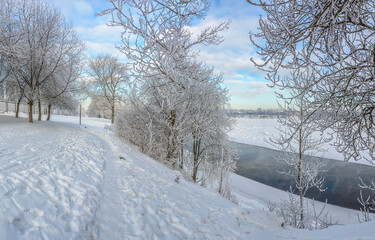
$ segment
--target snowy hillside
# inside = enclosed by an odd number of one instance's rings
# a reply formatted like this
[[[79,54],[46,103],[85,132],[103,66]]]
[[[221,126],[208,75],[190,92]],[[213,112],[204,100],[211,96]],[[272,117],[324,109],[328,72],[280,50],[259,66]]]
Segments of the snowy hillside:
[[[31,125],[24,119],[18,119],[0,114],[0,239],[234,239],[375,239],[374,223],[357,224],[355,213],[351,211],[354,225],[336,226],[320,231],[297,230],[287,227],[281,227],[282,220],[266,210],[266,201],[280,199],[283,192],[235,175],[232,177],[234,191],[240,200],[240,207],[223,198],[216,192],[183,180],[175,181],[179,173],[171,170],[142,154],[133,146],[104,129],[107,123],[101,119],[84,119],[82,127],[77,124],[76,118],[69,117],[53,116],[54,122],[37,122]],[[334,209],[335,218],[339,218],[350,212],[340,208],[330,207]]]

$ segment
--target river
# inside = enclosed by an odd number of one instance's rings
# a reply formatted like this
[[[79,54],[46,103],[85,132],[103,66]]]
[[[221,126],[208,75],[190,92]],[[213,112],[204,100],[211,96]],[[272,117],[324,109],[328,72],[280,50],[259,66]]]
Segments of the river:
[[[326,200],[330,204],[357,210],[361,207],[357,200],[359,196],[360,188],[358,184],[360,176],[365,182],[375,178],[375,167],[330,159],[324,159],[327,172],[321,174],[326,178],[323,185],[326,189],[323,193],[315,188],[308,190],[306,197],[324,202]],[[289,190],[290,186],[295,186],[295,180],[290,176],[277,172],[285,168],[285,164],[280,163],[276,158],[282,154],[281,151],[250,145],[232,142],[240,151],[239,159],[237,161],[237,174],[245,177],[265,184],[283,190]],[[372,192],[364,191],[364,197],[367,197]]]

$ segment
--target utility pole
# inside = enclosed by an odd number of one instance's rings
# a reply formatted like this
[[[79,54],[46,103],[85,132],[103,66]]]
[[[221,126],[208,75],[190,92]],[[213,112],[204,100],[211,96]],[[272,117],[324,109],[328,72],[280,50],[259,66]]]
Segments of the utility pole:
[[[81,126],[81,103],[80,106],[80,114],[79,123]]]

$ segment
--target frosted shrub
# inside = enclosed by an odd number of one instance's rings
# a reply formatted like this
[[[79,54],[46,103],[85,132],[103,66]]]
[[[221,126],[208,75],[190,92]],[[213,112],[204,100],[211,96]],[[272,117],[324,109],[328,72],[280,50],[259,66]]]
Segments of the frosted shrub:
[[[360,190],[360,197],[358,198],[357,199],[359,203],[360,203],[362,207],[360,209],[361,214],[357,216],[360,223],[364,222],[368,222],[372,220],[370,213],[371,211],[375,211],[375,201],[370,194],[367,198],[363,198],[363,192],[364,191]],[[373,179],[369,184],[365,184],[363,180],[359,177],[360,181],[359,186],[363,189],[371,192],[375,192],[375,182]]]
[[[141,152],[146,152],[147,148],[147,140],[148,136],[147,129],[143,128],[144,120],[133,108],[129,110],[125,110],[120,112],[116,117],[115,126],[115,130],[117,135],[124,138],[128,140],[133,144],[138,146]]]
[[[304,198],[303,211],[303,220],[300,219],[301,213],[299,205],[299,196],[294,194],[291,189],[288,193],[288,199],[284,200],[276,210],[276,212],[283,220],[285,225],[288,225],[297,228],[313,230],[317,230],[324,229],[328,227],[338,223],[333,223],[326,210],[326,202],[320,210],[316,209],[314,201]],[[272,207],[273,211],[276,207]]]

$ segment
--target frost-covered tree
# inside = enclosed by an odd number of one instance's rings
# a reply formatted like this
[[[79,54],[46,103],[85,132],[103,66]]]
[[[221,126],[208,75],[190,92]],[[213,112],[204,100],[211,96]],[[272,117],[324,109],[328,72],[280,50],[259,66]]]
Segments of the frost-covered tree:
[[[11,72],[10,71],[10,67],[9,67],[7,62],[5,60],[3,56],[2,58],[0,54],[0,84],[6,84],[7,80],[9,81],[9,77]]]
[[[360,193],[360,197],[358,198],[357,199],[359,203],[360,203],[362,207],[360,209],[361,215],[361,219],[359,215],[358,218],[359,222],[368,222],[372,220],[370,213],[370,212],[375,210],[375,200],[372,195],[368,195],[367,198],[363,198],[363,190],[375,192],[375,180],[370,181],[370,183],[364,183],[364,181],[360,178],[358,179],[360,180],[359,187],[361,188]]]
[[[18,44],[21,39],[21,33],[19,27],[19,25],[14,16],[16,15],[16,10],[14,2],[10,0],[0,0],[0,6],[1,4],[0,13],[0,83],[3,87],[6,92],[5,95],[8,100],[12,100],[17,102],[16,107],[16,117],[18,117],[19,110],[19,106],[22,100],[23,94],[17,82],[12,74],[10,61],[9,63],[8,57],[16,55],[16,51]],[[9,94],[8,93],[9,87],[14,90]]]
[[[118,135],[127,139],[133,144],[139,147],[140,151],[162,162],[162,158],[165,148],[160,146],[164,143],[155,137],[159,129],[150,114],[146,105],[143,105],[141,97],[133,92],[131,98],[130,96],[129,101],[135,101],[126,108],[119,112],[120,113],[116,116],[115,125],[116,132]]]
[[[95,98],[91,98],[90,104],[89,104],[87,112],[88,116],[93,117],[102,118],[111,119],[111,107],[106,98],[102,96],[96,96]]]
[[[294,206],[298,213],[298,218],[292,223],[299,228],[306,228],[309,224],[309,219],[304,218],[307,210],[305,204],[305,195],[308,190],[315,187],[320,191],[324,191],[323,185],[324,179],[320,174],[325,171],[323,162],[315,156],[322,156],[322,144],[327,140],[317,131],[319,124],[316,118],[320,116],[316,109],[311,109],[310,105],[309,96],[304,92],[305,86],[314,80],[314,75],[307,71],[301,73],[297,70],[292,73],[292,76],[284,80],[296,87],[292,89],[286,94],[278,94],[280,106],[292,114],[285,116],[278,117],[278,122],[282,124],[279,130],[280,135],[274,137],[270,140],[275,146],[283,150],[283,154],[279,160],[286,165],[285,170],[279,171],[291,176],[295,179],[295,187],[299,196],[298,206]],[[295,204],[290,202],[289,205]]]
[[[80,91],[79,83],[79,79],[81,75],[82,64],[82,60],[83,54],[82,55],[83,48],[81,48],[80,51],[68,53],[73,55],[67,56],[67,61],[61,63],[59,69],[52,74],[48,80],[42,85],[39,88],[40,96],[39,94],[38,105],[42,101],[46,104],[48,108],[47,115],[47,121],[49,121],[51,113],[52,107],[60,108],[72,111],[76,110],[78,104],[77,97]],[[41,111],[39,111],[38,120],[41,120]]]
[[[19,31],[19,26],[15,20],[14,15],[16,14],[13,1],[8,0],[0,0],[0,6],[1,4],[0,13],[0,83],[6,91],[10,87],[8,86],[14,87],[14,79],[11,78],[11,64],[7,61],[7,57],[15,54],[14,50],[19,42],[21,35]],[[6,94],[8,99],[14,97]]]
[[[66,70],[66,66],[73,60],[79,59],[84,49],[83,44],[78,38],[72,26],[65,22],[64,18],[59,11],[41,0],[20,0],[11,2],[15,13],[13,17],[14,21],[18,27],[13,33],[21,35],[17,44],[8,44],[6,50],[6,59],[10,65],[13,78],[17,81],[20,89],[29,106],[29,122],[33,121],[32,113],[33,105],[36,100],[41,100],[43,96],[43,87],[54,78]]]
[[[127,73],[128,71],[128,67],[126,63],[122,63],[115,57],[108,54],[101,55],[89,61],[89,73],[92,81],[87,84],[88,94],[94,101],[99,102],[102,100],[106,101],[106,105],[108,105],[111,113],[110,119],[113,124],[116,112],[115,109],[119,103],[125,102],[124,101],[125,90],[128,83],[129,78]]]
[[[212,73],[213,69],[203,68],[199,71],[195,71],[195,78],[199,79],[198,83],[191,86],[189,93],[189,104],[188,102],[186,117],[189,121],[188,123],[192,141],[193,167],[192,178],[195,183],[198,179],[198,171],[202,161],[207,161],[210,155],[212,155],[210,151],[214,149],[220,152],[224,151],[221,157],[228,153],[223,150],[227,134],[231,125],[231,121],[224,111],[224,108],[228,101],[227,90],[221,87],[222,79],[221,75],[217,76]]]
[[[374,120],[375,110],[375,21],[375,2],[367,0],[362,1],[350,0],[345,1],[339,0],[303,0],[299,1],[291,0],[246,0],[251,4],[261,7],[265,13],[265,17],[260,17],[258,33],[250,33],[252,43],[259,49],[258,53],[262,61],[253,61],[259,68],[267,72],[267,78],[273,86],[290,89],[295,87],[281,77],[283,73],[288,74],[289,70],[297,68],[309,68],[315,70],[316,78],[310,81],[304,91],[310,96],[312,106],[317,109],[324,109],[327,113],[321,123],[323,127],[333,129],[337,137],[335,144],[337,150],[343,154],[346,160],[364,158],[371,162],[375,160],[375,124]]]
[[[48,87],[44,85],[43,90],[42,99],[47,105],[47,116],[46,120],[49,121],[52,113],[52,108],[58,108],[68,110],[72,112],[77,109],[78,104],[78,100],[77,96],[80,90],[75,82],[78,79],[72,79],[67,76],[66,81],[58,80],[59,79],[53,80],[48,82]]]
[[[148,77],[155,73],[162,74],[163,78],[159,79],[160,84],[167,83],[173,83],[182,88],[186,87],[180,82],[178,71],[174,71],[178,65],[173,63],[178,63],[183,59],[195,57],[197,52],[192,50],[193,47],[201,45],[219,44],[222,40],[218,33],[228,27],[229,22],[223,22],[216,26],[211,26],[203,29],[199,35],[193,37],[188,27],[195,22],[202,20],[208,10],[209,4],[207,0],[188,0],[184,1],[176,0],[164,0],[160,1],[146,0],[107,0],[112,6],[98,14],[101,15],[111,14],[112,18],[110,22],[110,26],[119,26],[123,28],[122,40],[123,45],[117,47],[133,62],[134,72],[141,76],[141,78]]]
[[[187,126],[187,115],[186,115],[188,100],[186,91],[173,92],[174,84],[159,85],[159,77],[155,77],[155,79],[149,79],[149,81],[133,85],[133,93],[129,98],[130,104],[137,110],[137,114],[143,114],[144,121],[139,122],[141,123],[145,123],[144,129],[149,132],[150,139],[144,145],[148,145],[150,149],[148,152],[152,152],[156,159],[169,166],[176,167],[180,148],[188,137],[186,130]]]
[[[110,25],[123,27],[122,41],[124,45],[118,47],[132,63],[133,75],[136,81],[142,81],[142,88],[147,89],[151,96],[157,96],[152,100],[156,103],[153,107],[157,113],[157,120],[164,123],[165,131],[164,141],[167,145],[166,162],[175,165],[182,138],[180,128],[183,124],[177,120],[184,120],[184,116],[179,114],[176,108],[180,108],[186,100],[184,93],[194,81],[189,75],[193,68],[197,51],[193,47],[220,43],[222,40],[218,33],[228,27],[229,22],[225,22],[203,29],[198,36],[193,36],[188,27],[204,17],[209,6],[208,1],[194,0],[183,1],[169,0],[158,1],[146,0],[137,1],[133,0],[127,1],[119,1],[109,0],[111,7],[103,11],[99,15],[111,14],[112,18]]]
[[[0,6],[1,4],[0,13],[0,54],[1,70],[3,70],[4,64],[4,60],[6,56],[13,53],[10,47],[11,45],[15,46],[20,39],[19,26],[15,20],[16,9],[14,7],[14,2],[10,0],[0,0]]]
[[[221,76],[214,75],[212,70],[197,60],[199,46],[214,44],[219,44],[223,39],[217,34],[228,27],[229,22],[225,22],[203,29],[198,35],[194,35],[189,27],[203,19],[209,6],[208,1],[194,0],[181,1],[173,0],[154,1],[150,0],[130,1],[123,0],[119,1],[109,0],[111,7],[99,15],[112,14],[111,26],[121,26],[123,30],[122,39],[123,45],[117,46],[131,62],[134,81],[129,99],[130,107],[116,118],[116,128],[119,135],[126,137],[139,146],[141,150],[170,167],[179,169],[188,172],[188,177],[194,181],[204,182],[208,175],[214,175],[214,170],[220,165],[224,177],[228,171],[233,171],[233,160],[229,151],[224,151],[226,135],[230,122],[222,111],[228,100],[227,91],[220,86],[222,80]],[[188,154],[191,147],[194,154]],[[217,149],[220,153],[223,150],[223,154],[217,154]],[[222,164],[215,164],[222,160]]]
[[[219,153],[219,159],[215,162],[217,171],[218,185],[218,192],[222,195],[230,199],[233,197],[230,189],[229,174],[234,172],[236,169],[236,164],[235,159],[238,159],[238,153],[236,148],[227,143],[228,144],[223,144],[220,146]]]
[[[195,83],[190,85],[188,90],[182,92],[181,96],[177,95],[181,101],[176,101],[176,105],[163,105],[159,102],[167,101],[163,98],[172,97],[159,94],[156,90],[149,92],[152,88],[140,88],[130,98],[131,107],[121,113],[116,119],[116,130],[119,135],[128,139],[139,147],[141,151],[169,166],[168,153],[175,157],[175,164],[171,166],[176,168],[178,164],[180,170],[187,174],[186,177],[205,186],[210,182],[218,183],[218,191],[222,194],[229,197],[230,193],[228,182],[229,173],[234,171],[235,167],[233,147],[228,145],[227,136],[232,120],[225,114],[224,107],[228,101],[227,90],[221,87],[222,77],[214,75],[211,69],[197,64],[195,70],[190,73],[190,77],[196,79]],[[169,125],[171,119],[165,119],[166,113],[174,108],[176,118],[173,126]],[[167,93],[167,91],[162,91],[158,88],[161,93]],[[176,146],[173,150],[168,146]],[[175,127],[171,132],[170,127]],[[191,153],[187,150],[191,149]]]

